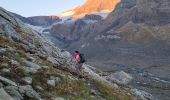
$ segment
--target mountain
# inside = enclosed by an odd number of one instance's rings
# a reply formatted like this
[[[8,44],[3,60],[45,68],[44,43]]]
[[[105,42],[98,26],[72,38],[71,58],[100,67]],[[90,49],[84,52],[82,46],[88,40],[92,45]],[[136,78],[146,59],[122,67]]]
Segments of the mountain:
[[[84,4],[69,11],[61,14],[60,13],[59,17],[55,16],[35,16],[26,18],[18,15],[16,14],[14,15],[24,22],[33,26],[32,28],[34,28],[38,31],[41,31],[41,33],[46,34],[46,38],[47,37],[58,46],[64,48],[68,47],[70,44],[80,39],[81,35],[80,33],[86,26],[100,21],[106,18],[108,14],[112,11],[113,11],[116,6],[120,1],[121,0],[87,0]],[[34,27],[35,25],[37,27]]]
[[[132,100],[141,99],[139,100],[153,99],[152,95],[144,91],[139,90],[127,85],[132,80],[132,76],[122,71],[114,73],[106,73],[98,69],[86,64],[82,65],[83,69],[81,71],[82,75],[80,76],[84,78],[79,77],[76,67],[76,63],[72,59],[72,55],[68,52],[57,47],[52,43],[46,39],[43,35],[34,30],[17,18],[11,13],[2,8],[0,8],[0,55],[0,99],[3,100],[59,100],[57,99],[64,100],[70,99],[73,100],[79,99],[78,100],[84,99],[95,100],[101,100],[105,99],[112,100]],[[119,78],[116,77],[118,74]]]
[[[114,10],[116,5],[121,1],[119,0],[87,0],[84,4],[80,6],[75,8],[76,9],[71,10],[60,15],[62,17],[68,16],[72,16],[73,19],[78,19],[82,17],[83,17],[88,14],[99,13],[109,13]]]
[[[78,40],[79,40],[82,35],[81,32],[86,26],[100,21],[106,18],[109,13],[114,10],[116,6],[120,1],[121,0],[87,0],[84,4],[74,9],[64,13],[60,14],[59,16],[62,20],[62,21],[53,25],[48,29],[44,30],[44,32],[49,32],[52,36],[56,38],[62,42],[64,42],[62,45],[58,42],[54,42],[55,44],[65,48],[68,47],[69,44]]]
[[[62,20],[57,16],[36,16],[28,17],[24,17],[20,15],[13,13],[15,16],[25,23],[36,26],[40,26],[45,27],[52,25],[55,23],[59,22],[60,21]]]

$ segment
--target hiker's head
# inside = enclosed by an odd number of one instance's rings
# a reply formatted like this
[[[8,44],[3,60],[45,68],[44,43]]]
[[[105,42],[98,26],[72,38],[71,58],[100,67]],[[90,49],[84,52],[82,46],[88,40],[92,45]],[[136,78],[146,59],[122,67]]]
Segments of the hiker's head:
[[[80,53],[78,52],[80,51],[75,51],[76,54]]]

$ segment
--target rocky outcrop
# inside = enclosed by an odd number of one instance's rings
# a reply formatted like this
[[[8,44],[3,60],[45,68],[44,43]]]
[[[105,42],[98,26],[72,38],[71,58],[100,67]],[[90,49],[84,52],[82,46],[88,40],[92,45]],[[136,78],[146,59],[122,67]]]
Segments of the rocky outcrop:
[[[128,74],[123,71],[119,71],[121,72],[116,72],[112,74],[109,76],[108,75],[108,79],[112,80],[110,81],[115,81],[119,83],[120,84],[124,84],[125,85],[129,83],[130,83],[130,81],[134,78],[132,76]]]

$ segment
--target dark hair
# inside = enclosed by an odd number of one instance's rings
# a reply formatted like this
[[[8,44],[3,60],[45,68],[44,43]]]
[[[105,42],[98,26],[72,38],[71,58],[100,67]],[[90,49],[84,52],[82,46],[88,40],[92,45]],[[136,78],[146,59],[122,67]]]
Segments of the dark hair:
[[[75,53],[79,53],[79,51],[75,51]]]

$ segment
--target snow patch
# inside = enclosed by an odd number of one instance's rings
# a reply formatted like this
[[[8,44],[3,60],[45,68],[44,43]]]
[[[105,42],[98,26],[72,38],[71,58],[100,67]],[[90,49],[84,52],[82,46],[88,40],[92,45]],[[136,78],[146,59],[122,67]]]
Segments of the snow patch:
[[[60,18],[66,17],[74,15],[75,12],[71,10],[72,11],[69,11],[62,13],[58,15]]]

